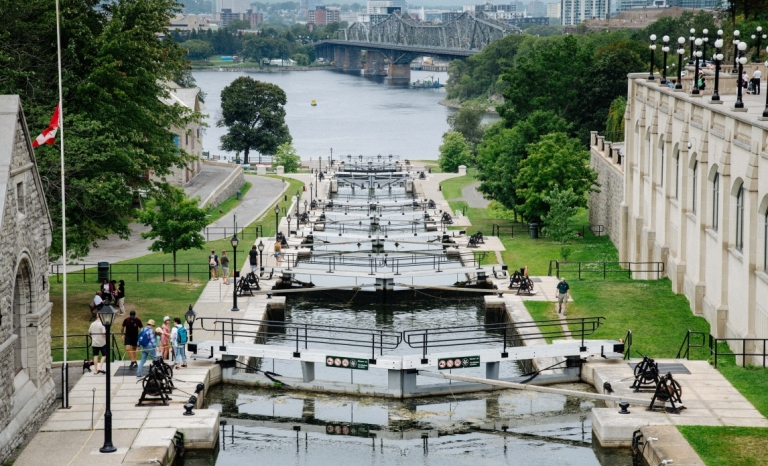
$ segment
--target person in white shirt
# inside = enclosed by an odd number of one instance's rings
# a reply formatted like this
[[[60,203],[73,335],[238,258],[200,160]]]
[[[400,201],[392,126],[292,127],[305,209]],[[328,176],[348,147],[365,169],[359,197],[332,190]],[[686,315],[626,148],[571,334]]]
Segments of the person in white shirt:
[[[98,292],[97,292],[94,297],[94,298],[93,302],[96,308],[100,310],[103,306],[103,300],[100,293]]]
[[[91,338],[93,353],[94,375],[103,374],[107,373],[102,369],[105,363],[107,346],[106,335],[106,329],[102,323],[99,315],[96,319],[90,326],[89,331]],[[99,364],[98,357],[101,354],[101,361]]]
[[[761,72],[757,66],[756,66],[754,70],[752,79],[751,79],[753,86],[753,94],[758,95],[760,94],[760,88]]]

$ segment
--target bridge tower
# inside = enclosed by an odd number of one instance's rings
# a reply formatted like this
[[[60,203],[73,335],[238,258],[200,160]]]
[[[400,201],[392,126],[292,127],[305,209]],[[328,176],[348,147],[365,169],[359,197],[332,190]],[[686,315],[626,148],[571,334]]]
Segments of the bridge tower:
[[[335,68],[345,71],[359,71],[363,68],[361,58],[361,50],[355,47],[339,46],[333,47],[334,65]]]
[[[366,61],[363,70],[363,76],[383,76],[387,74],[387,67],[384,54],[376,50],[368,50],[366,54]]]

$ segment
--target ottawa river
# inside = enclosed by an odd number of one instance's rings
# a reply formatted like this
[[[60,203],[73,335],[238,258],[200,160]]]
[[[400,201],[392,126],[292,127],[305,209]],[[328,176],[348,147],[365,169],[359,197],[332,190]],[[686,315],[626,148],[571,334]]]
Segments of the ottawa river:
[[[453,111],[437,103],[445,97],[445,89],[412,89],[410,85],[390,84],[383,78],[369,78],[329,70],[295,71],[280,73],[194,72],[193,76],[206,95],[204,112],[207,116],[203,147],[213,155],[232,156],[220,149],[220,137],[227,131],[214,125],[220,113],[220,92],[239,76],[245,75],[280,86],[287,93],[286,120],[296,149],[303,161],[320,156],[327,158],[332,147],[335,158],[342,155],[398,155],[403,159],[437,159],[442,135],[449,129],[445,118]],[[434,75],[443,84],[447,79],[447,72],[414,71],[410,72],[412,81]],[[313,99],[317,101],[317,107],[310,106]]]

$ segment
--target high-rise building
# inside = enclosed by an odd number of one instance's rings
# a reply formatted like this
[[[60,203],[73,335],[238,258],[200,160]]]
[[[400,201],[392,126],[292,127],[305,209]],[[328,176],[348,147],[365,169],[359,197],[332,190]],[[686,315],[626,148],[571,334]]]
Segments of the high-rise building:
[[[315,9],[307,11],[307,22],[316,25],[325,25],[340,21],[340,9],[335,7],[327,7],[323,5],[318,5]]]
[[[559,3],[550,3],[546,5],[547,9],[547,14],[546,16],[552,19],[560,19],[561,17],[561,4]]]
[[[526,9],[527,16],[534,17],[547,17],[547,5],[539,0],[532,0],[528,5]]]
[[[450,11],[446,12],[442,12],[441,15],[441,21],[443,24],[447,24],[456,20],[462,13],[463,12],[455,11]]]
[[[251,30],[263,22],[263,14],[250,9],[243,13],[234,13],[231,9],[225,8],[218,14],[222,27],[228,26],[229,22],[233,20],[242,20],[249,21]]]
[[[564,26],[571,26],[580,24],[583,21],[593,19],[605,19],[607,14],[608,0],[561,0],[561,24]]]
[[[252,8],[250,4],[250,0],[215,0],[216,7],[215,12],[222,12],[222,10],[227,9],[232,13],[245,13]]]

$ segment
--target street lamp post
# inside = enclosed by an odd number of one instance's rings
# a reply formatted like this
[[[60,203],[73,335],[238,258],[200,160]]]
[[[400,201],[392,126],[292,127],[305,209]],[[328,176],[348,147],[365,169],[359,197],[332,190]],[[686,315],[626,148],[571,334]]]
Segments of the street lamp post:
[[[296,204],[295,217],[297,217],[298,219],[299,213],[299,205],[300,193],[298,190],[296,193]]]
[[[239,310],[237,303],[237,278],[238,274],[237,267],[238,266],[237,259],[237,248],[239,244],[239,240],[235,232],[230,242],[234,252],[234,259],[233,282],[233,306],[231,310],[233,312],[238,312]]]
[[[746,42],[740,42],[737,47],[738,49],[738,56],[737,60],[738,64],[737,91],[737,98],[736,102],[734,106],[735,109],[744,109],[744,104],[742,100],[742,92],[743,84],[742,76],[743,66],[747,60],[743,55],[744,51],[746,50],[747,46]]]
[[[722,37],[723,31],[718,29],[718,39],[716,39],[715,44],[716,51],[714,56],[715,62],[715,79],[713,95],[711,99],[712,102],[720,102],[719,89],[719,81],[720,67],[722,62],[723,56],[721,49],[723,45],[723,41]]]
[[[304,202],[304,208],[305,206],[304,213],[306,214],[308,210],[308,202],[306,199]]]
[[[290,237],[290,234],[291,228],[290,228],[292,217],[289,215],[287,215],[286,218],[288,222],[288,233]],[[298,216],[296,217],[297,221],[297,228],[298,230],[299,222],[299,218]]]
[[[694,54],[694,42],[696,38],[695,37],[695,29],[691,27],[690,32],[689,40],[690,42],[690,50],[691,56],[690,54],[691,61],[689,61],[689,64],[694,64],[693,60],[695,59]]]
[[[648,80],[650,81],[654,81],[654,77],[653,73],[654,63],[653,64],[654,58],[654,52],[656,48],[655,42],[656,38],[656,34],[652,34],[650,37],[651,42],[649,46],[650,52],[650,72]]]
[[[708,29],[703,29],[702,32],[703,35],[701,39],[703,43],[703,59],[706,60],[707,58],[707,47],[709,39],[708,36]]]
[[[332,168],[333,162],[333,150],[334,149],[330,148],[330,163],[329,168]]]
[[[693,78],[693,85],[692,94],[696,95],[700,94],[700,91],[698,83],[698,79],[700,59],[702,53],[699,49],[702,43],[702,39],[698,38],[695,41],[695,50],[693,54],[695,63],[695,70]]]
[[[314,193],[314,183],[312,182],[310,182],[310,198],[313,199]],[[297,200],[297,212],[298,210],[298,198]]]
[[[761,44],[761,39],[765,39],[767,38],[766,34],[762,34],[762,28],[763,27],[759,26],[756,28],[757,32],[756,36],[757,38],[757,62],[761,61],[760,53],[761,55],[761,49],[760,42]]]
[[[188,324],[189,330],[189,342],[193,341],[193,325],[196,319],[196,313],[193,309],[190,303],[188,310],[184,315],[186,323]]]
[[[263,263],[263,252],[265,247],[262,241],[260,240],[259,245],[258,243],[257,248],[259,252],[259,256],[260,272],[263,272],[264,268]]]
[[[663,53],[663,67],[662,71],[663,75],[660,83],[665,85],[668,83],[667,76],[667,58],[669,50],[669,36],[664,35],[662,39],[663,41],[663,45],[662,49]]]
[[[740,34],[740,30],[735,30],[733,33],[734,55],[732,74],[739,73],[739,77],[741,73],[738,69],[738,45],[740,42],[738,38]]]
[[[278,232],[278,228],[279,222],[278,224],[279,217],[278,219],[279,215],[280,209],[278,205],[276,205],[274,209],[275,215],[276,229],[275,238],[277,239]]]
[[[684,47],[685,39],[684,37],[679,37],[678,41],[679,47],[677,51],[678,55],[677,84],[676,82],[675,89],[678,90],[683,90],[682,81],[682,68],[683,66],[682,61],[685,51]]]
[[[106,403],[104,419],[104,445],[98,450],[102,453],[111,453],[117,450],[112,441],[112,424],[111,401],[111,376],[110,361],[111,357],[110,332],[110,328],[113,323],[116,312],[110,303],[110,296],[107,295],[104,305],[98,314],[102,322],[106,329]]]

